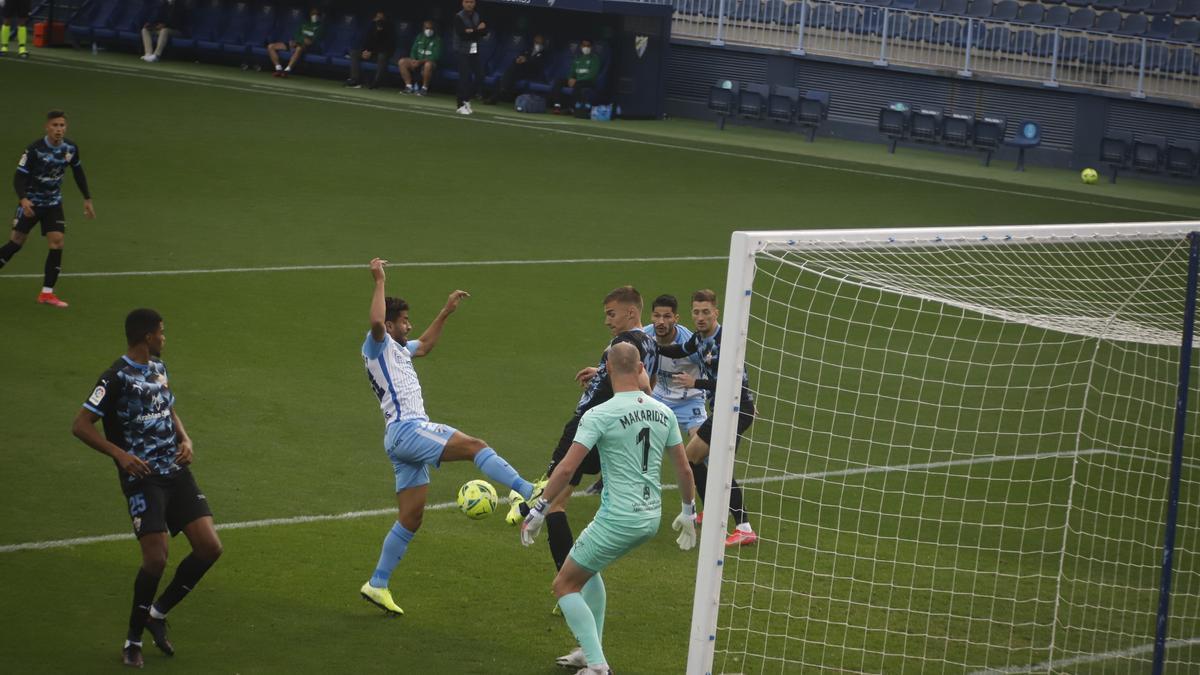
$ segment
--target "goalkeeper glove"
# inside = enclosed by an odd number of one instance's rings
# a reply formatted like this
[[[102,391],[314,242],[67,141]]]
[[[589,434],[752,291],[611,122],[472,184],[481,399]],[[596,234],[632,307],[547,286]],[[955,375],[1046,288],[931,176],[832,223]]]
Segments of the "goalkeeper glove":
[[[693,502],[688,503],[683,503],[681,512],[672,523],[672,529],[681,533],[676,541],[681,550],[689,550],[695,547],[697,540],[697,534],[695,528],[695,506]]]
[[[548,506],[548,502],[543,498],[539,498],[531,507],[521,526],[520,538],[523,546],[529,546],[533,543],[545,520],[545,512]]]

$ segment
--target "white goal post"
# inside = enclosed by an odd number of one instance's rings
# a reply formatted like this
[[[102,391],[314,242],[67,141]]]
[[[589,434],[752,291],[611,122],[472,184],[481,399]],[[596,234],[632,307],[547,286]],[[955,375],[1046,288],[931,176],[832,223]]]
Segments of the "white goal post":
[[[1200,372],[1193,360],[1199,221],[1070,225],[734,232],[725,291],[720,301],[723,336],[687,664],[688,674],[773,672],[986,673],[1071,672],[1092,667],[1125,671],[1200,671],[1200,413],[1194,399]],[[739,481],[757,544],[725,548],[731,479]],[[735,424],[744,373],[757,400],[755,421],[738,444]]]

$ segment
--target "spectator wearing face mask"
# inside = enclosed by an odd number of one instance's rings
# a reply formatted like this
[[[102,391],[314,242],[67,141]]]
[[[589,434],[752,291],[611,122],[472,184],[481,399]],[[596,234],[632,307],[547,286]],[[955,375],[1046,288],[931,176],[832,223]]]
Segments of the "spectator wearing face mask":
[[[398,63],[400,72],[406,87],[400,93],[427,95],[429,86],[432,81],[437,62],[441,56],[441,38],[435,33],[433,20],[426,20],[423,24],[422,34],[418,35],[413,44],[408,57],[401,58]],[[414,89],[414,71],[419,69],[422,75],[422,81],[420,89]]]
[[[465,115],[472,114],[470,102],[478,88],[484,81],[483,66],[479,53],[480,47],[479,43],[488,33],[487,25],[475,10],[476,0],[462,0],[462,10],[454,16],[455,33],[457,37],[458,71],[459,75],[457,97],[457,113]]]
[[[572,88],[572,92],[565,100],[568,111],[573,109],[576,103],[580,101],[590,101],[592,93],[596,86],[601,64],[599,56],[593,53],[592,41],[585,39],[580,42],[579,50],[572,62],[569,76],[564,80],[557,80],[551,87],[551,95],[555,114],[561,114],[564,103],[564,97],[562,93],[563,85]]]
[[[350,76],[346,83],[346,87],[361,88],[361,64],[362,60],[373,61],[376,65],[376,72],[368,88],[374,89],[379,86],[386,70],[387,59],[395,50],[395,34],[393,25],[388,21],[384,11],[378,10],[358,49],[352,49],[350,55]]]
[[[316,48],[324,33],[324,27],[319,9],[314,6],[310,11],[309,20],[302,23],[297,29],[295,34],[287,44],[281,41],[274,42],[267,45],[268,54],[274,66],[274,77],[287,77],[305,52]],[[286,67],[282,67],[278,52],[291,49],[291,56]]]
[[[505,70],[497,89],[485,102],[491,104],[495,103],[499,100],[511,100],[514,96],[517,82],[521,80],[541,80],[544,76],[547,62],[547,53],[545,47],[545,38],[541,35],[535,35],[529,48],[516,56],[509,67]]]

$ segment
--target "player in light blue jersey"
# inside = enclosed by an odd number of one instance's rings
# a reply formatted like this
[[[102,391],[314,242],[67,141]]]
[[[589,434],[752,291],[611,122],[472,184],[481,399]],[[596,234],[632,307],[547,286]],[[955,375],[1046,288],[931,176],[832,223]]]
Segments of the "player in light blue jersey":
[[[427,498],[430,465],[437,466],[446,461],[472,460],[488,478],[512,489],[528,500],[535,495],[535,486],[521,477],[508,463],[483,441],[465,434],[447,425],[431,422],[426,413],[413,359],[427,355],[437,344],[447,319],[469,293],[459,290],[452,292],[446,304],[426,330],[415,340],[406,339],[412,328],[406,301],[385,295],[385,260],[375,258],[369,264],[375,285],[370,308],[370,329],[361,350],[370,383],[377,398],[386,423],[384,447],[393,464],[398,508],[397,520],[384,540],[380,557],[372,576],[360,589],[362,597],[389,613],[399,615],[404,612],[394,601],[387,587],[391,574],[402,558],[421,523]]]
[[[531,545],[542,525],[550,503],[565,490],[570,490],[569,479],[594,446],[607,481],[596,516],[574,543],[552,586],[564,616],[581,647],[557,660],[559,666],[581,668],[576,675],[609,675],[611,671],[601,648],[607,595],[600,572],[656,534],[662,517],[660,474],[664,452],[669,453],[675,465],[683,500],[681,511],[671,526],[681,534],[676,541],[684,551],[696,545],[693,478],[684,449],[677,419],[668,407],[643,392],[650,382],[635,345],[619,342],[608,349],[608,371],[614,393],[612,398],[584,412],[572,444],[545,488],[544,497],[537,500],[522,525],[521,540],[525,546]]]
[[[679,374],[689,375],[694,379],[700,379],[703,364],[699,355],[692,354],[682,358],[673,358],[660,354],[658,376],[653,393],[654,398],[670,407],[675,414],[681,428],[689,437],[695,433],[707,419],[705,392],[699,388],[683,386],[674,379]],[[652,304],[652,323],[643,328],[644,332],[655,337],[659,347],[675,344],[683,345],[693,336],[692,331],[679,324],[678,301],[673,295],[665,294],[657,297]]]

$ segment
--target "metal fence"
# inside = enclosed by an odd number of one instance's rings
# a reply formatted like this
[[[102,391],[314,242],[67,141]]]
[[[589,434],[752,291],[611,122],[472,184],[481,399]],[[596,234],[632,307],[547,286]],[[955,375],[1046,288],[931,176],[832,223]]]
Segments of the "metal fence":
[[[1038,82],[1050,87],[1065,85],[1128,93],[1135,98],[1156,97],[1200,104],[1200,45],[1190,43],[1073,29],[825,0],[786,1],[782,0],[674,0],[673,37],[703,40],[719,46],[727,43],[788,51],[796,55],[816,54],[871,62],[881,67],[893,64],[955,73],[966,78],[975,75]]]

